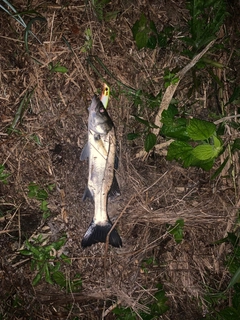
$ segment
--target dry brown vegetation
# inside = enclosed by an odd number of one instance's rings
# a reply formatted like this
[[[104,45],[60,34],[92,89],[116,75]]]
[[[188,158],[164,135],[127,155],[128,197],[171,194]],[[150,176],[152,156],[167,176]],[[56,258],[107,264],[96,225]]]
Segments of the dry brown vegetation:
[[[126,94],[113,78],[101,71],[111,85],[112,95],[108,108],[115,125],[120,151],[118,177],[122,196],[109,204],[109,214],[114,222],[121,214],[117,227],[122,237],[123,245],[122,249],[106,248],[104,244],[98,244],[84,250],[80,246],[81,240],[91,220],[94,205],[89,201],[81,202],[87,180],[88,163],[78,161],[87,137],[87,107],[94,93],[102,88],[102,80],[91,67],[87,59],[89,54],[99,57],[113,74],[127,86],[156,94],[163,88],[163,69],[184,68],[190,61],[170,45],[167,49],[137,50],[132,36],[131,27],[142,11],[153,20],[160,31],[166,22],[176,28],[173,41],[177,41],[184,33],[189,16],[184,1],[113,1],[104,9],[108,12],[118,11],[116,17],[107,21],[99,21],[90,2],[74,1],[69,5],[61,1],[32,1],[30,6],[47,19],[45,23],[39,20],[32,24],[31,30],[40,43],[30,33],[28,41],[30,54],[25,53],[24,28],[6,13],[0,12],[0,107],[0,143],[1,147],[0,162],[10,174],[7,185],[0,184],[0,203],[1,209],[0,226],[1,270],[0,315],[5,319],[115,319],[111,309],[118,305],[131,307],[136,312],[146,309],[146,304],[151,301],[158,283],[163,284],[170,309],[161,319],[200,319],[208,310],[203,296],[208,289],[225,290],[230,278],[224,266],[224,255],[229,248],[225,245],[214,245],[215,241],[220,239],[233,229],[239,208],[239,161],[237,156],[233,159],[235,180],[229,177],[210,180],[211,173],[196,168],[184,169],[178,164],[166,162],[164,153],[155,151],[142,158],[143,140],[127,141],[126,133],[139,130],[140,124],[135,122],[132,115],[137,113],[141,107],[136,107],[131,96]],[[30,270],[30,262],[18,253],[25,240],[42,233],[47,235],[49,244],[66,234],[67,240],[64,251],[71,260],[71,266],[63,263],[61,269],[69,280],[77,273],[81,274],[83,286],[79,293],[67,293],[56,285],[49,285],[43,280],[34,288],[32,283],[35,273]],[[208,120],[213,113],[219,113],[217,99],[208,74],[203,73],[201,89],[189,98],[187,94],[192,82],[190,71],[183,78],[177,88],[175,96],[180,102],[180,106],[188,106],[189,114]],[[231,59],[237,44],[236,31],[239,26],[239,7],[236,2],[235,12],[227,22],[219,36],[219,44],[226,31],[230,38],[231,47],[214,58],[228,67],[215,70],[224,84],[222,99],[226,102],[232,93],[226,80],[226,69],[239,84],[239,61]],[[38,201],[28,198],[28,185],[33,182],[42,187],[55,183],[54,191],[49,193],[49,208],[52,216],[43,221]],[[183,241],[178,245],[168,231],[166,224],[174,225],[177,219],[184,219],[185,224]],[[34,88],[31,99],[16,124],[15,131],[10,134],[7,130],[12,124],[21,102]],[[93,38],[92,46],[86,53],[81,50],[86,42],[85,30],[89,28],[92,32]],[[158,109],[143,108],[142,116],[154,121]],[[50,72],[50,63],[68,68],[68,73]],[[17,0],[11,3],[20,11],[26,10],[26,2]],[[226,141],[238,135],[230,128],[225,134]],[[233,114],[235,106],[228,105],[228,115]],[[144,262],[150,258],[156,262],[148,265]],[[216,163],[215,170],[224,157]]]

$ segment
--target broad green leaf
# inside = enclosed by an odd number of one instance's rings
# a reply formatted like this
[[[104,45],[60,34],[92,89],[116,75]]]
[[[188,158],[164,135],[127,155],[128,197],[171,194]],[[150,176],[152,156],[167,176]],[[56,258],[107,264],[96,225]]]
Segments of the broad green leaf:
[[[146,44],[147,48],[154,49],[156,48],[157,43],[157,39],[155,35],[152,35],[148,37],[147,46]]]
[[[134,41],[136,38],[136,36],[139,30],[140,26],[140,22],[138,19],[134,24],[132,28],[132,30]]]
[[[156,135],[153,133],[148,133],[145,139],[144,147],[145,147],[146,152],[148,152],[155,146],[157,139]]]
[[[174,117],[178,114],[178,110],[176,106],[172,104],[170,104],[168,108],[168,109],[163,111],[162,114],[161,122],[164,124],[168,124],[173,122]]]
[[[207,121],[194,118],[192,120],[191,118],[189,124],[187,127],[187,131],[190,138],[196,141],[199,140],[205,140],[212,136],[216,130],[216,128],[215,124],[212,123]]]
[[[136,44],[139,50],[145,47],[147,47],[148,39],[149,39],[148,34],[146,30],[144,30],[142,31],[137,33],[135,41],[136,41]]]
[[[208,170],[212,169],[214,163],[214,159],[204,160],[202,160],[196,159],[194,156],[191,163],[191,166],[201,168],[206,171],[210,171]]]
[[[206,144],[204,145],[199,145],[193,149],[192,153],[194,156],[195,157],[200,160],[207,160],[212,159],[217,156],[216,147],[215,149],[212,145]]]
[[[161,135],[179,140],[186,141],[190,139],[186,130],[186,119],[182,118],[177,118],[179,119],[172,119],[174,120],[168,119],[168,124],[164,124],[161,129],[160,132]],[[165,118],[165,122],[167,122],[166,120]]]
[[[150,19],[149,25],[150,29],[156,34],[158,33],[157,30],[155,23],[151,20]]]
[[[192,146],[185,142],[181,141],[175,141],[171,143],[168,149],[167,160],[171,160],[169,161],[175,160],[179,161],[180,160],[183,164],[184,167],[188,167],[191,165],[193,158],[192,152],[193,148]]]
[[[217,136],[213,135],[214,148],[215,147],[217,149],[221,149],[222,143],[221,141]]]

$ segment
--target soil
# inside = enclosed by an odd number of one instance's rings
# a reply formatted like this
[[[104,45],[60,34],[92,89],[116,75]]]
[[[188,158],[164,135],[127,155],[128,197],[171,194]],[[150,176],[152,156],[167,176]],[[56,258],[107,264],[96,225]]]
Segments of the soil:
[[[0,62],[0,143],[1,147],[0,160],[9,176],[6,184],[0,181],[0,271],[1,291],[0,314],[2,319],[116,319],[113,310],[118,306],[129,307],[138,314],[152,301],[157,284],[162,284],[168,299],[169,309],[160,319],[201,319],[210,312],[205,297],[208,289],[223,291],[229,282],[230,276],[225,268],[224,257],[229,248],[226,244],[219,245],[215,243],[233,229],[239,206],[239,157],[234,158],[235,183],[225,170],[216,180],[211,180],[211,176],[224,159],[224,155],[216,161],[213,169],[207,172],[197,168],[183,168],[179,163],[166,161],[166,150],[155,149],[146,155],[144,151],[144,136],[132,141],[127,140],[127,133],[144,131],[144,126],[135,120],[134,115],[140,115],[153,123],[158,110],[136,102],[136,92],[144,91],[155,95],[165,90],[163,81],[164,69],[182,69],[190,60],[181,54],[181,37],[186,35],[189,16],[185,1],[113,1],[105,6],[101,20],[101,10],[92,5],[93,1],[42,1],[30,1],[28,9],[25,1],[17,0],[12,3],[18,12],[26,12],[22,18],[27,22],[31,21],[31,31],[28,35],[29,54],[26,50],[24,27],[2,10],[0,20],[1,31]],[[81,151],[87,140],[88,106],[94,93],[100,93],[104,82],[101,75],[109,82],[111,93],[108,111],[115,125],[119,152],[119,165],[117,176],[122,195],[108,203],[108,213],[114,223],[118,218],[117,227],[123,242],[123,247],[119,249],[97,244],[85,249],[81,249],[81,240],[93,217],[94,204],[90,200],[81,201],[88,179],[88,161],[80,161]],[[66,235],[66,244],[54,253],[59,257],[63,253],[70,258],[70,265],[59,258],[61,269],[68,282],[80,273],[83,287],[75,292],[70,292],[56,284],[48,284],[44,278],[34,287],[32,282],[38,271],[31,269],[30,258],[20,254],[19,250],[25,248],[25,240],[32,241],[41,235],[46,238],[45,244],[51,244]],[[201,83],[195,93],[188,96],[192,83],[192,75],[189,71],[179,85],[174,96],[188,115],[211,121],[220,114],[218,88],[213,86],[208,72],[202,71]],[[240,82],[239,75],[240,59],[233,52],[239,48],[239,3],[227,4],[231,17],[226,22],[217,41],[220,45],[227,33],[232,47],[227,51],[212,52],[214,59],[229,67],[227,77],[232,77],[236,84]],[[154,21],[159,32],[168,24],[175,30],[166,48],[146,49],[138,50],[133,39],[131,28],[142,12]],[[29,185],[33,183],[48,192],[47,202],[50,215],[44,219],[40,201],[29,197]],[[183,239],[178,245],[169,230],[180,219],[184,220]],[[222,100],[232,95],[230,86],[226,79],[226,70],[216,69],[216,74],[224,84]],[[231,127],[224,135],[224,142],[234,138],[237,134]],[[35,15],[28,12],[32,9],[47,20],[31,20]],[[228,105],[227,115],[231,115],[237,110],[235,105]],[[56,66],[67,67],[67,73],[53,71]],[[86,30],[92,30],[92,43],[86,39]],[[101,65],[101,61],[110,70],[112,77]],[[159,137],[159,143],[167,140],[163,137]],[[131,88],[135,89],[135,95],[130,94]]]

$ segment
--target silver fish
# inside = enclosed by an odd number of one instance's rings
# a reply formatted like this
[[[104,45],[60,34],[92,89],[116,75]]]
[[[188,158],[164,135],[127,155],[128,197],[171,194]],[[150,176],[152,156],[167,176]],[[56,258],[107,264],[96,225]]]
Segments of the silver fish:
[[[107,209],[107,204],[108,196],[113,196],[120,193],[118,184],[114,173],[116,164],[115,156],[116,148],[116,142],[115,131],[113,123],[102,103],[99,98],[95,95],[92,100],[89,110],[88,127],[88,141],[81,153],[80,160],[84,160],[89,157],[89,168],[88,185],[83,196],[83,201],[88,197],[93,198],[95,207],[93,220],[83,238],[81,244],[83,248],[99,242],[106,242],[107,235],[113,226],[108,216]],[[115,247],[121,247],[122,243],[121,239],[116,229],[113,229],[109,236],[109,243]]]

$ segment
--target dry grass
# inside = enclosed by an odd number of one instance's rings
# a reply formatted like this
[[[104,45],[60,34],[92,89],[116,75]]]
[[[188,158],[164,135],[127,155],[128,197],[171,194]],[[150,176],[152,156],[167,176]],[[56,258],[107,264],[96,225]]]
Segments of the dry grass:
[[[142,310],[148,312],[147,303],[153,299],[157,283],[162,283],[169,299],[170,309],[161,319],[199,319],[207,310],[203,295],[209,287],[220,290],[225,289],[229,279],[223,263],[224,255],[228,248],[213,244],[233,228],[239,208],[239,161],[237,153],[229,161],[229,167],[234,168],[234,176],[210,181],[210,174],[194,168],[184,169],[175,163],[166,162],[165,157],[157,153],[148,156],[145,160],[136,156],[142,151],[143,140],[139,139],[134,142],[126,142],[126,134],[134,129],[139,131],[139,124],[134,123],[132,115],[138,111],[123,88],[107,74],[103,74],[109,81],[114,94],[110,102],[109,111],[116,127],[120,151],[120,166],[118,174],[122,194],[120,198],[109,204],[109,215],[116,221],[123,240],[123,249],[106,248],[104,244],[98,244],[83,251],[79,244],[92,216],[93,204],[81,200],[87,180],[87,163],[79,162],[79,156],[86,139],[87,121],[87,106],[94,92],[102,87],[101,79],[96,75],[87,62],[88,53],[80,52],[86,40],[84,34],[87,28],[91,29],[93,36],[93,44],[90,54],[98,56],[117,79],[127,86],[156,94],[163,86],[163,68],[183,67],[190,62],[172,48],[137,51],[132,38],[131,27],[143,10],[147,11],[160,30],[168,20],[172,26],[186,26],[188,15],[183,1],[163,3],[156,1],[144,4],[118,1],[108,5],[107,10],[120,12],[115,20],[99,23],[92,5],[72,1],[70,7],[59,4],[38,3],[33,1],[31,5],[47,19],[46,23],[35,22],[32,26],[32,32],[40,39],[41,45],[29,35],[29,48],[31,55],[26,54],[23,39],[23,28],[5,14],[0,17],[1,32],[0,65],[0,142],[1,148],[0,161],[11,175],[7,185],[0,185],[1,218],[0,245],[2,253],[0,276],[2,292],[0,313],[5,314],[7,319],[72,319],[76,316],[80,319],[115,319],[111,311],[118,305],[129,306],[137,313]],[[65,232],[68,239],[64,249],[73,263],[62,267],[69,280],[77,273],[81,274],[83,281],[83,290],[78,293],[66,293],[58,287],[43,282],[34,289],[31,284],[33,277],[28,260],[23,260],[17,253],[25,239],[40,233],[47,234],[50,241],[55,241]],[[55,183],[56,189],[50,194],[49,207],[52,215],[47,222],[43,221],[38,202],[28,198],[28,184],[35,181],[40,187]],[[206,78],[201,93],[196,93],[197,104],[189,108],[194,115],[204,118],[217,110],[212,106],[213,94]],[[23,97],[35,87],[29,107],[25,110],[16,126],[17,133],[7,134]],[[177,219],[185,219],[184,240],[178,246],[167,230],[166,224],[174,225]],[[176,95],[182,105],[190,105],[191,99],[186,94],[191,82],[191,75],[187,74],[177,88]],[[51,73],[48,66],[59,64],[68,68],[67,74]],[[233,69],[231,56],[223,54],[220,61]],[[156,110],[150,111],[145,108],[142,115],[154,121]],[[225,135],[226,140],[236,137],[237,133],[230,126]],[[20,11],[25,9],[24,2],[18,0],[14,4]],[[223,87],[224,102],[229,100],[229,88]],[[148,265],[146,273],[144,261],[150,257],[157,263]],[[226,80],[226,69],[218,74],[220,79]],[[14,309],[12,303],[20,298],[19,307]],[[234,113],[233,106],[229,105],[228,115]],[[116,36],[114,41],[109,40],[111,36]],[[40,143],[35,142],[36,135]]]

